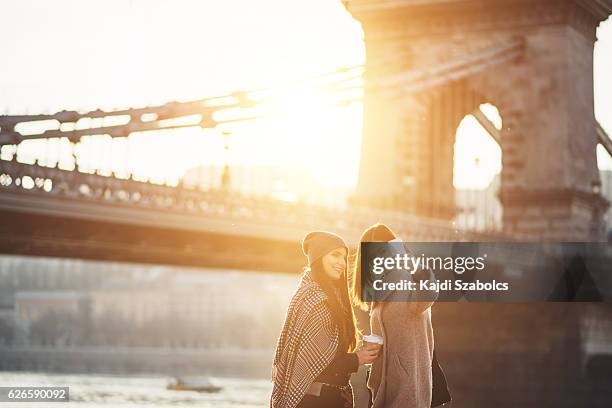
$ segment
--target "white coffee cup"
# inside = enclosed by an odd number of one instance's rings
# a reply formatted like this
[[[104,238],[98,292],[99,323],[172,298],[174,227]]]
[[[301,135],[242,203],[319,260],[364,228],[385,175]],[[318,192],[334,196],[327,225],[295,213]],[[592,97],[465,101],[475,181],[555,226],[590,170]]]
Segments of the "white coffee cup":
[[[366,343],[376,344],[382,346],[384,343],[384,338],[380,336],[373,334],[369,335],[363,336],[363,342]]]

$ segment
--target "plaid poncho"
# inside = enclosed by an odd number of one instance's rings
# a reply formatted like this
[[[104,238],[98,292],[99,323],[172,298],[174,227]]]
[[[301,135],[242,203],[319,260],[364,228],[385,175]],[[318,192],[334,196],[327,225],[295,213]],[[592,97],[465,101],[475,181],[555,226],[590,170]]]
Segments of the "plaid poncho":
[[[320,287],[311,277],[309,273],[305,273],[290,303],[283,328],[279,338],[273,365],[272,378],[274,384],[270,404],[271,408],[293,408],[297,406],[304,396],[310,386],[321,372],[328,366],[335,356],[339,341],[338,330],[326,302],[327,296]]]

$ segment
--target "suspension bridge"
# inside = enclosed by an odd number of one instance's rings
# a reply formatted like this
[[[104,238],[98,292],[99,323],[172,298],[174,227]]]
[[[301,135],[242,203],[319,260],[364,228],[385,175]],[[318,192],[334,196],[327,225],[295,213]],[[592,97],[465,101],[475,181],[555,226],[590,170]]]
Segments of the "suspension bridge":
[[[538,52],[546,41],[568,41],[567,36],[584,36],[581,46],[591,51],[595,24],[607,16],[609,4],[603,1],[581,2],[592,6],[563,7],[566,14],[543,25],[569,24],[577,34],[533,34],[528,24],[542,24],[538,16],[524,16],[517,7],[487,9],[487,14],[513,14],[516,23],[510,29],[485,23],[471,27],[460,13],[451,26],[417,25],[405,34],[399,25],[379,26],[377,20],[401,21],[389,15],[394,6],[389,2],[347,2],[347,9],[365,25],[368,60],[364,66],[352,66],[266,88],[242,91],[195,100],[116,110],[60,111],[55,113],[0,116],[0,143],[4,159],[0,161],[0,209],[2,216],[0,251],[7,253],[234,267],[250,259],[256,269],[283,270],[295,267],[300,258],[294,244],[309,229],[322,228],[338,231],[354,242],[365,226],[381,220],[390,224],[407,240],[426,241],[550,239],[597,240],[603,236],[601,219],[608,204],[597,187],[595,148],[598,143],[612,153],[612,140],[592,117],[592,99],[580,106],[556,106],[557,97],[547,96],[551,114],[561,115],[575,109],[584,123],[571,159],[561,139],[570,137],[570,132],[547,137],[557,129],[540,127],[547,117],[523,99],[540,88],[529,82],[529,71],[563,58],[561,45],[549,51],[544,62]],[[363,103],[365,116],[361,166],[357,191],[345,210],[247,196],[223,189],[205,191],[180,184],[171,186],[139,180],[130,175],[102,175],[98,169],[80,169],[75,146],[85,137],[125,138],[134,133],[166,131],[169,139],[178,128],[212,129],[267,117],[266,106],[283,101],[278,97],[298,87],[307,89],[332,105]],[[471,113],[503,149],[502,190],[498,193],[504,207],[503,230],[486,232],[459,231],[452,222],[457,211],[452,192],[452,144],[458,119]],[[29,140],[67,139],[72,149],[73,170],[37,161],[30,164],[18,161],[17,146]],[[534,159],[548,149],[559,153],[559,158],[589,162],[589,166],[567,166],[562,179],[543,176],[557,170],[558,162]],[[487,100],[501,105],[505,125],[500,131],[478,107]],[[591,95],[593,86],[590,65],[576,73],[582,91]],[[568,96],[569,89],[561,82],[551,83],[556,96]],[[438,31],[460,36],[462,41],[437,40]],[[472,36],[475,29],[494,33],[484,39]],[[576,63],[563,59],[564,72],[572,72]],[[397,42],[402,38],[414,38],[413,45],[407,47]],[[418,15],[429,8],[406,5]],[[425,37],[433,46],[418,48]],[[499,72],[508,72],[507,81],[501,81]],[[430,19],[440,18],[433,9]],[[550,82],[550,74],[540,80]]]

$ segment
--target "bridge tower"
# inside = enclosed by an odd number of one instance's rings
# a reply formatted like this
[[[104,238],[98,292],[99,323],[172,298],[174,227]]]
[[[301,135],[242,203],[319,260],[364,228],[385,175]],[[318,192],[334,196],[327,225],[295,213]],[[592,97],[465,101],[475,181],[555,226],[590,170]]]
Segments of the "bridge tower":
[[[452,219],[455,213],[453,178],[453,148],[457,126],[465,115],[478,112],[482,103],[491,103],[499,109],[503,122],[502,130],[495,136],[502,150],[502,170],[499,197],[503,207],[503,227],[506,232],[524,234],[535,239],[566,240],[590,240],[601,236],[601,218],[608,204],[598,191],[599,179],[596,156],[597,143],[593,101],[593,49],[598,24],[612,12],[612,0],[350,0],[345,2],[346,9],[363,25],[367,59],[365,76],[364,129],[359,180],[355,201],[366,206],[399,210],[429,217]]]

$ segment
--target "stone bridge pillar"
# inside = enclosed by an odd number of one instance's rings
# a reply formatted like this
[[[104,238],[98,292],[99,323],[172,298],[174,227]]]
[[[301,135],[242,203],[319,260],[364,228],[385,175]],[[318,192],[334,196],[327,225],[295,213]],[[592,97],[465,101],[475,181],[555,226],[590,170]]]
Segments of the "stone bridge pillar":
[[[589,240],[600,236],[602,215],[608,204],[597,190],[599,179],[596,157],[596,126],[593,103],[593,50],[596,28],[612,11],[612,0],[388,0],[355,0],[345,2],[347,10],[363,24],[367,59],[365,79],[364,128],[359,181],[355,201],[367,206],[410,212],[422,216],[451,219],[455,213],[453,178],[453,150],[456,129],[461,119],[483,103],[492,103],[499,109],[503,122],[500,138],[503,166],[499,196],[503,206],[503,227],[506,232],[524,234],[534,239],[567,240]],[[523,50],[520,56],[504,63],[494,61],[484,62],[456,77],[440,78],[439,84],[398,97],[389,97],[376,84],[387,78],[460,60],[462,56],[482,53],[514,39],[522,40]]]

